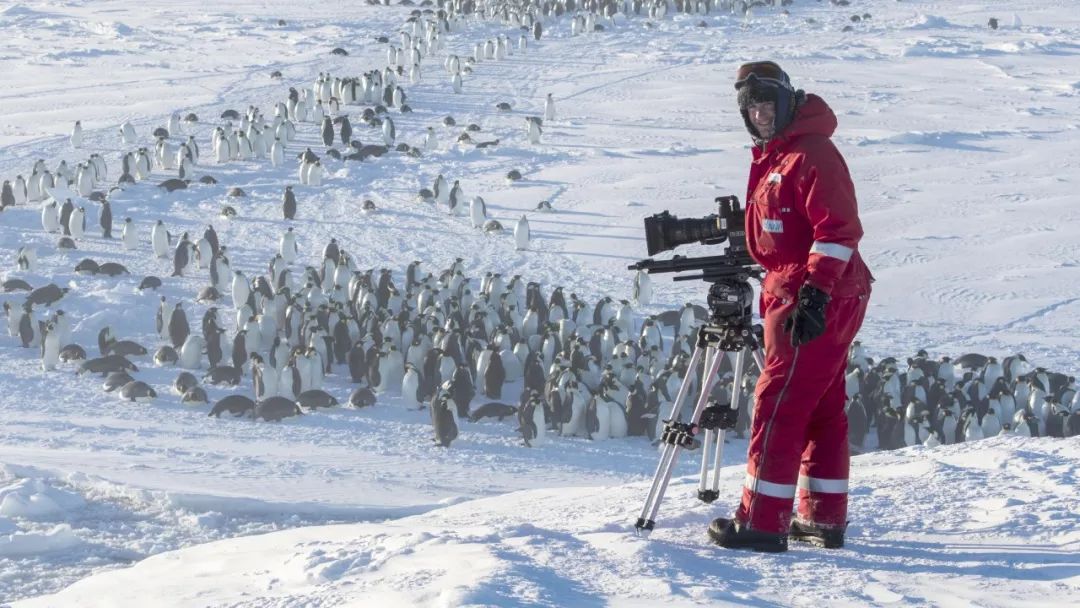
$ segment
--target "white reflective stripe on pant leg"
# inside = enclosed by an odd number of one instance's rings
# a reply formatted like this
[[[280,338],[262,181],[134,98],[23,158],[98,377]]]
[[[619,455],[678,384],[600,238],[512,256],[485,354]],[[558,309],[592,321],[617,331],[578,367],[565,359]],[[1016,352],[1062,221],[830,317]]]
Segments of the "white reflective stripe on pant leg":
[[[845,494],[848,492],[848,479],[829,479],[810,477],[800,474],[797,483],[798,488],[804,489],[816,493],[822,493]]]
[[[848,263],[855,249],[836,243],[832,243],[815,241],[810,249],[810,253],[817,253],[843,261]]]
[[[757,478],[748,473],[745,478],[744,485],[747,489],[760,494],[776,498],[785,498],[789,499],[794,498],[796,491],[796,485],[788,484],[780,484],[771,482]]]

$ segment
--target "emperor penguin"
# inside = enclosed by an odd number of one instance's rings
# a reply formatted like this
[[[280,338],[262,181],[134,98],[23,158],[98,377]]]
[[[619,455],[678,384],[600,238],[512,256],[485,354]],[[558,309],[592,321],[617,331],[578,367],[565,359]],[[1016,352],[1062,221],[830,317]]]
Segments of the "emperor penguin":
[[[42,371],[48,371],[56,369],[57,364],[59,360],[60,346],[60,336],[58,331],[54,322],[49,322],[44,325],[43,335],[41,344],[42,358]]]
[[[555,119],[555,105],[552,94],[548,93],[545,100],[544,109],[544,120],[551,121]]]
[[[80,196],[86,198],[90,197],[93,191],[93,177],[94,169],[84,163],[79,163],[76,172],[75,180],[76,190]]]
[[[185,369],[201,369],[201,365],[202,353],[205,348],[205,343],[203,337],[197,334],[190,334],[186,338],[180,348],[179,355],[178,366]]]
[[[321,134],[323,143],[326,147],[330,147],[334,144],[335,135],[332,120],[329,116],[323,116],[322,121]],[[319,107],[321,108],[321,103]]]
[[[38,250],[32,247],[24,245],[18,248],[18,253],[15,257],[15,264],[19,270],[26,270],[33,272],[38,271]]]
[[[378,371],[380,380],[378,384],[375,388],[376,392],[381,393],[387,392],[393,388],[400,388],[404,377],[404,357],[395,345],[390,345],[387,351],[379,354]]]
[[[486,204],[482,197],[477,196],[472,199],[470,206],[470,218],[473,228],[482,228],[487,219],[486,212]]]
[[[406,363],[401,385],[401,393],[405,405],[411,409],[422,407],[421,398],[419,393],[420,389],[420,375],[416,366],[411,363]]]
[[[635,275],[633,286],[633,300],[641,306],[647,306],[651,304],[652,292],[651,281],[647,272],[640,270]]]
[[[289,227],[286,232],[281,238],[279,244],[279,251],[286,264],[292,265],[296,259],[298,251],[298,246],[296,242],[295,234],[293,228]]]
[[[22,175],[17,175],[12,187],[12,197],[15,205],[21,205],[28,202],[27,182]]]
[[[52,200],[42,205],[41,218],[42,227],[47,232],[52,233],[60,231],[59,210],[58,204],[56,200]]]
[[[462,80],[460,73],[453,73],[451,80],[452,88],[454,93],[459,94],[462,92],[463,85]]]
[[[73,148],[77,149],[82,147],[83,139],[83,129],[80,121],[77,120],[74,125],[73,129],[70,136],[70,142]]]
[[[191,256],[193,247],[189,240],[188,233],[184,232],[175,249],[173,260],[173,272],[171,276],[183,276],[184,271],[187,270],[192,261]]]
[[[75,239],[82,239],[85,233],[85,207],[78,207],[73,209],[68,219],[68,229],[71,235]]]
[[[168,233],[164,225],[162,220],[158,219],[151,232],[151,242],[154,255],[158,258],[168,257],[169,253],[169,240]]]
[[[289,220],[293,220],[295,217],[297,204],[295,195],[291,185],[286,185],[283,197],[282,210],[284,219]]]
[[[174,348],[181,348],[190,334],[190,327],[185,312],[182,307],[182,302],[177,302],[168,318],[168,322],[166,326],[167,335]],[[162,296],[162,305],[165,304],[164,296]]]
[[[432,152],[438,150],[438,139],[433,127],[428,126],[424,142],[424,147],[425,151]]]
[[[280,137],[275,137],[270,149],[270,159],[273,167],[281,167],[284,163],[284,148]]]
[[[516,250],[526,250],[529,248],[530,234],[529,224],[526,216],[522,215],[515,225],[514,234]]]
[[[542,132],[541,120],[538,117],[530,116],[525,117],[526,125],[526,132],[528,143],[535,145],[540,143]]]
[[[102,235],[104,239],[112,239],[112,234],[111,234],[113,221],[112,214],[111,205],[107,199],[101,202],[101,209],[99,213],[99,225],[102,230]]]
[[[307,176],[307,185],[312,186],[322,186],[323,168],[320,161],[316,160],[310,167]]]
[[[121,139],[123,144],[129,146],[137,144],[137,135],[133,125],[129,121],[125,121],[120,128]]]
[[[382,127],[382,133],[384,142],[386,146],[392,146],[396,139],[396,131],[394,123],[392,119],[388,117],[384,117]]]

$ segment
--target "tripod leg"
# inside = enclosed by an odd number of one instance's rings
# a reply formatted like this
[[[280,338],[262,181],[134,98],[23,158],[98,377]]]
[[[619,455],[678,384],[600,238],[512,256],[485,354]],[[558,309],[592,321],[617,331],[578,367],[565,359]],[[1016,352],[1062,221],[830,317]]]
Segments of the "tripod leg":
[[[717,375],[725,353],[710,345],[706,359],[706,369],[693,420],[695,425],[699,422],[702,413],[708,403],[711,391],[717,380]],[[710,503],[718,497],[718,492],[708,490],[710,449],[712,441],[718,441],[717,448],[722,449],[723,432],[713,429],[705,431],[702,447],[702,458],[699,483],[698,498],[703,501]]]
[[[645,536],[652,530],[656,513],[670,479],[679,448],[677,445],[665,444],[659,464],[653,478],[647,498],[635,526],[639,534]],[[690,379],[688,375],[681,385],[674,402],[668,420],[677,421],[681,412],[681,406],[688,391]],[[696,346],[689,363],[689,369],[693,370],[701,358],[702,346]]]
[[[741,397],[741,393],[743,380],[746,369],[746,355],[750,351],[749,347],[745,347],[737,353],[734,369],[734,374],[732,390],[731,406],[737,410]],[[713,470],[713,476],[711,489],[718,496],[719,492],[720,472],[722,466],[723,446],[726,433],[723,428],[718,431],[719,437],[715,453],[715,462]]]
[[[702,439],[701,445],[702,451],[702,457],[699,480],[698,497],[703,500],[705,499],[708,481],[709,469],[709,464],[708,455],[710,451],[711,443],[716,434],[713,430],[706,430]],[[713,358],[722,358],[725,353],[709,348],[706,353],[705,364],[706,370],[712,367]],[[702,395],[707,398],[711,384],[705,375],[702,384]],[[693,420],[696,424],[697,419]]]
[[[660,467],[652,480],[652,486],[649,491],[649,497],[642,512],[642,517],[638,517],[636,527],[640,535],[647,536],[656,522],[657,514],[660,510],[660,504],[671,478],[681,445],[670,445],[672,455],[667,459],[667,451],[663,452],[666,459],[661,458]],[[690,419],[690,429],[696,427],[708,400],[708,393],[712,390],[716,375],[720,369],[720,357],[714,347],[705,347],[706,352],[705,359],[706,364],[705,374],[697,404],[693,409],[693,414]],[[693,370],[697,365],[701,347],[694,349],[686,375],[678,391],[676,400],[679,404],[689,390]],[[672,408],[673,417],[678,414],[678,407]]]

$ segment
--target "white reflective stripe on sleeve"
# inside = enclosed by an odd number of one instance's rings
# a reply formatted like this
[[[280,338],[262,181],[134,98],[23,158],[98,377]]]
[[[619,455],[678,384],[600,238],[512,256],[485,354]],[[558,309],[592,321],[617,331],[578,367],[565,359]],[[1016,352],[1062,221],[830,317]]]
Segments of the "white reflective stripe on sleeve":
[[[799,488],[807,490],[811,492],[820,493],[847,494],[848,490],[848,480],[844,479],[828,479],[809,477],[800,474],[797,484]]]
[[[810,253],[817,253],[843,261],[848,262],[855,250],[840,244],[815,241],[810,249]]]
[[[744,486],[753,492],[776,498],[794,498],[796,491],[796,486],[787,484],[779,484],[756,478],[748,473],[745,478]]]

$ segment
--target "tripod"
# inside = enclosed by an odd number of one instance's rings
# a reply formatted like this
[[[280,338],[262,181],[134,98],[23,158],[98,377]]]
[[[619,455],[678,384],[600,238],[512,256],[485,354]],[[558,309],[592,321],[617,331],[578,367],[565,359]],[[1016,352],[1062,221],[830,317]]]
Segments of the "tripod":
[[[724,287],[715,283],[708,299],[711,311],[711,320],[698,329],[695,347],[689,363],[687,374],[680,387],[661,436],[663,447],[661,458],[641,513],[635,524],[635,530],[639,536],[647,537],[655,527],[655,519],[681,449],[694,449],[698,441],[694,438],[700,431],[704,431],[698,498],[708,504],[719,498],[719,478],[722,460],[725,431],[735,427],[748,354],[753,356],[759,369],[764,369],[764,356],[761,350],[761,327],[751,325],[749,311],[727,316],[717,309],[724,304],[716,296]],[[731,404],[725,407],[715,403],[709,404],[709,396],[726,352],[736,353]],[[690,377],[703,356],[705,372],[690,422],[680,422],[682,405],[692,381]],[[713,455],[711,485],[709,480],[710,460],[710,447],[715,440],[715,447]]]

